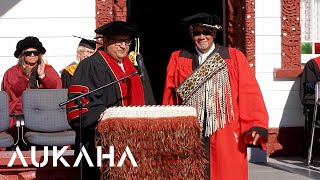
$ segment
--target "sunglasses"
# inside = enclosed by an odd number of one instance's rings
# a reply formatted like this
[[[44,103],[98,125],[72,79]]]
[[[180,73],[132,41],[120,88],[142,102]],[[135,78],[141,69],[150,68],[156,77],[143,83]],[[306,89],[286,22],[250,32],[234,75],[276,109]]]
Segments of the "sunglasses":
[[[39,54],[39,52],[37,51],[26,51],[22,54],[25,56],[31,56],[33,53],[34,56],[38,56]]]
[[[204,31],[193,31],[192,34],[194,36],[200,36],[202,34],[206,36],[209,35],[211,35],[212,31],[213,30],[206,30]]]

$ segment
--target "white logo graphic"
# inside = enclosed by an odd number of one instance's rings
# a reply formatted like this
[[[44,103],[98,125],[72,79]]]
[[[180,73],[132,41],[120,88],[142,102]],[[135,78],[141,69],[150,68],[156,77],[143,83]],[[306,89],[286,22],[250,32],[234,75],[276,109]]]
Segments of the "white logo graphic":
[[[109,159],[109,164],[110,168],[115,166],[114,159],[114,147],[112,146],[109,147],[109,154],[102,154],[102,150],[101,146],[97,146],[97,167],[101,167],[102,158],[103,159]],[[67,150],[68,146],[64,146],[59,152],[57,146],[53,146],[52,156],[53,162],[53,167],[57,167],[58,161],[58,160],[62,163],[64,167],[70,167],[70,166],[67,161],[63,158],[63,153]],[[31,146],[31,161],[34,167],[43,167],[47,165],[48,161],[48,146],[44,146],[43,155],[43,160],[41,163],[36,161],[36,150],[35,146]],[[84,155],[85,159],[90,167],[94,167],[94,165],[90,157],[85,148],[86,147],[82,147],[73,165],[73,167],[78,167],[81,160]],[[122,167],[123,164],[127,156],[131,162],[133,167],[138,167],[137,163],[130,150],[128,146],[127,146],[120,159],[117,165],[117,167]],[[17,147],[10,160],[7,166],[8,167],[12,167],[13,164],[18,155],[22,164],[24,167],[28,167],[28,165],[19,147]]]

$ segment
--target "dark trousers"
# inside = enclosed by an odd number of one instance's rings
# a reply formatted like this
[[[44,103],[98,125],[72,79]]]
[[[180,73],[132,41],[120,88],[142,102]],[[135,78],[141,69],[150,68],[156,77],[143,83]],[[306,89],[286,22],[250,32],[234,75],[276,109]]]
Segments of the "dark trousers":
[[[82,168],[82,179],[85,180],[99,180],[100,178],[100,174],[99,169],[97,166],[97,157],[95,143],[95,126],[91,127],[83,128],[81,134],[82,132],[82,145],[85,147],[94,166],[95,167],[89,167],[89,165],[86,160],[84,156],[82,158],[82,163],[83,167]],[[80,131],[76,129],[76,144],[75,157],[76,159],[80,151],[80,145],[79,147],[80,141]],[[80,167],[79,165],[79,169],[80,171]]]

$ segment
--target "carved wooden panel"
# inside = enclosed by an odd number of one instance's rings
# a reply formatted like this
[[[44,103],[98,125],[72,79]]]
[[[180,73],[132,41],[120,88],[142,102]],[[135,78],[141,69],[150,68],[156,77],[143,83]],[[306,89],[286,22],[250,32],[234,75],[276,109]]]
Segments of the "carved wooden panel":
[[[245,35],[244,33],[245,41],[245,49],[244,53],[245,53],[250,65],[254,71],[255,69],[255,7],[254,0],[246,0],[244,6],[246,10],[245,17]]]
[[[97,28],[105,24],[116,20],[119,21],[126,21],[127,17],[127,11],[126,0],[96,0],[96,28]],[[102,41],[102,39],[97,39],[97,41]]]
[[[300,0],[282,0],[281,21],[281,25],[282,25],[281,29],[282,51],[282,63],[281,68],[284,69],[300,69],[301,67],[301,58],[300,47],[301,39],[300,34],[301,36],[300,19]]]
[[[114,20],[114,15],[113,10],[114,0],[96,0],[96,26],[97,28],[101,26]]]
[[[255,7],[254,0],[228,0],[227,9],[227,45],[238,49],[242,51],[246,56],[252,69],[255,70],[255,13]]]
[[[127,11],[126,0],[96,0],[96,27],[99,27],[105,24],[116,20],[119,21],[126,21],[127,17]]]
[[[126,0],[114,0],[114,4],[113,8],[114,6],[113,12],[114,10],[114,20],[121,21],[126,21],[127,17],[127,13]]]

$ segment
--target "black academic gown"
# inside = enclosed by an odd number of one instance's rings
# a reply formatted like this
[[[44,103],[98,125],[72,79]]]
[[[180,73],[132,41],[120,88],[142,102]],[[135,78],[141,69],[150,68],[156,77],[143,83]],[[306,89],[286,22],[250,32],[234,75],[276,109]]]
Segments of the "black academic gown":
[[[89,110],[82,117],[82,143],[88,152],[91,159],[96,166],[96,162],[95,133],[95,128],[97,124],[101,114],[107,107],[118,106],[122,106],[122,99],[120,91],[120,88],[117,83],[93,93],[86,98],[91,102],[85,107]],[[115,81],[116,79],[111,70],[103,58],[100,53],[96,52],[96,53],[80,62],[77,68],[71,81],[71,85],[82,85],[88,87],[90,91]],[[144,79],[142,82],[144,91],[144,95],[145,105],[154,105],[155,103],[151,86],[149,79],[148,74],[144,65],[143,64]],[[98,168],[87,168],[88,164],[84,163],[83,174],[83,179],[99,179],[99,172]],[[76,143],[79,144],[79,122],[78,117],[70,122],[70,124],[77,134],[76,137]],[[77,94],[69,94],[69,99],[75,97]],[[77,156],[78,152],[78,147],[75,153]],[[69,112],[73,109],[67,109],[67,112]]]
[[[319,80],[320,82],[320,71],[319,66],[317,63],[317,59],[319,59],[320,58],[317,58],[309,60],[306,64],[300,78],[300,99],[302,104],[305,105],[314,105],[315,99],[315,94],[314,96],[315,90],[314,92],[315,85]],[[320,60],[318,60],[319,61],[320,63]]]
[[[316,57],[318,58],[311,59],[305,64],[304,69],[300,77],[300,100],[302,104],[304,107],[303,111],[305,116],[305,132],[304,137],[305,135],[304,152],[305,157],[307,154],[310,142],[312,123],[314,110],[315,96],[315,84],[320,81],[320,71],[319,67],[320,63],[320,57]],[[318,142],[320,138],[319,139],[320,135],[316,130],[315,132],[315,136],[316,142]],[[320,112],[317,115],[319,120],[319,118]],[[317,124],[319,124],[319,121],[317,121]],[[319,150],[314,151],[315,152]],[[317,147],[319,146],[314,146]]]
[[[62,83],[62,87],[64,88],[68,88],[71,81],[72,76],[73,77],[69,72],[64,69],[61,74]]]

